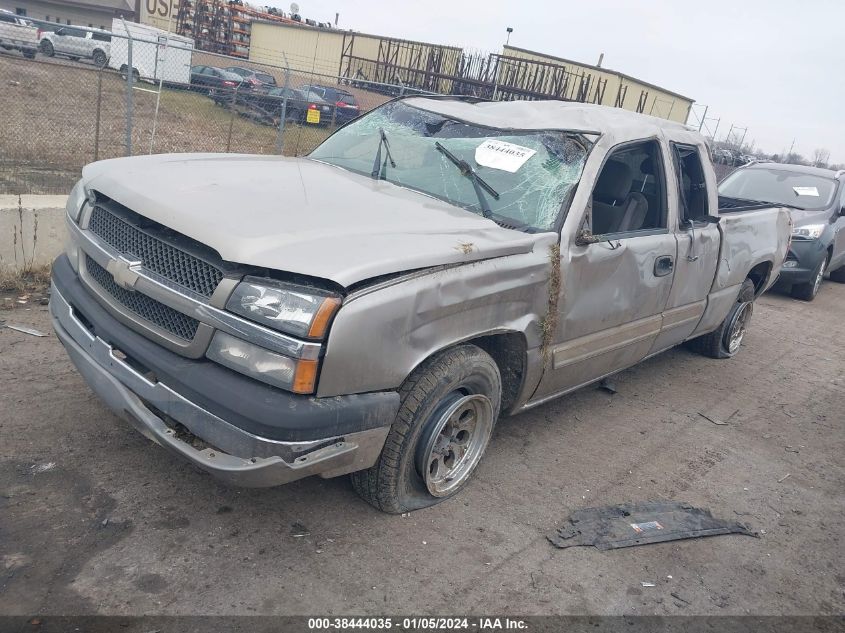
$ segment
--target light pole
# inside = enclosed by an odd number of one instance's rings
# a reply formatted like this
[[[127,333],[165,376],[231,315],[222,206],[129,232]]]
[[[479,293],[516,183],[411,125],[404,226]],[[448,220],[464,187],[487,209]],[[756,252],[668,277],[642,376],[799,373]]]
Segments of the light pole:
[[[505,45],[508,46],[509,42],[509,38],[512,32],[513,32],[513,28],[511,27],[507,27],[506,30],[507,34],[506,43]]]

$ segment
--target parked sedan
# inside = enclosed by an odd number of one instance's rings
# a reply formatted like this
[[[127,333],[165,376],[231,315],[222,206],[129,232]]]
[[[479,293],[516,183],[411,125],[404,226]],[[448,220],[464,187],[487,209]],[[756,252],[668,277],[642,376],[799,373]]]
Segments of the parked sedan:
[[[311,85],[310,91],[317,94],[330,104],[334,104],[334,120],[338,125],[346,123],[358,117],[361,113],[360,108],[354,95],[341,88],[321,85]]]
[[[791,294],[798,299],[812,301],[819,292],[825,273],[829,271],[831,280],[845,284],[845,170],[836,172],[826,169],[775,163],[755,163],[736,170],[719,185],[719,195],[784,205],[790,208],[793,227],[791,245],[778,282],[779,286],[791,288]]]
[[[332,110],[332,106],[316,94],[303,89],[283,88],[272,88],[264,93],[245,93],[243,98],[238,101],[249,107],[255,118],[272,125],[278,124],[284,106],[286,120],[296,121],[301,123],[322,126],[330,125]]]
[[[192,89],[210,93],[215,89],[231,90],[240,87],[242,83],[242,78],[236,74],[217,67],[198,65],[191,67],[190,80]]]
[[[249,85],[253,90],[275,87],[277,84],[274,76],[264,72],[249,68],[236,66],[225,67],[226,71],[233,73],[239,76],[245,84]]]

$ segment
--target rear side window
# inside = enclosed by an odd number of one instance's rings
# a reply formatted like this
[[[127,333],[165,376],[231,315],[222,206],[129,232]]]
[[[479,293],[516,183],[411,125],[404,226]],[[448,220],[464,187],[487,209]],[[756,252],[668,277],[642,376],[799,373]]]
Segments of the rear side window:
[[[109,36],[105,34],[97,33],[93,33],[91,38],[97,41],[110,42],[111,40],[110,36]]]
[[[707,190],[704,172],[699,152],[697,147],[677,144],[672,144],[674,159],[678,180],[680,211],[680,217],[682,225],[691,221],[702,221],[709,215]]]

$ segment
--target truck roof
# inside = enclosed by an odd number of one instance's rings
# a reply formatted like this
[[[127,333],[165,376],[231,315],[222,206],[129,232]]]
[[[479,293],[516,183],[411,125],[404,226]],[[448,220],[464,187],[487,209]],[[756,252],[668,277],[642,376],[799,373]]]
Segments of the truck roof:
[[[403,100],[410,105],[475,124],[495,128],[529,130],[545,130],[554,129],[599,134],[618,132],[613,136],[631,136],[644,138],[653,134],[658,130],[667,130],[688,132],[692,129],[680,123],[614,107],[553,100],[523,101],[482,101],[476,102],[460,99],[416,97],[409,97]]]

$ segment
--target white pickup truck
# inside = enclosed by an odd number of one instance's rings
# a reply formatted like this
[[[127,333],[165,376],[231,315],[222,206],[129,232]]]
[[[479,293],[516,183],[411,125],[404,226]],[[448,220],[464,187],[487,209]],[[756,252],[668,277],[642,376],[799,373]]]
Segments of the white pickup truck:
[[[723,198],[721,207],[704,137],[679,124],[603,106],[546,101],[492,102],[413,97],[389,102],[341,128],[306,158],[238,155],[156,155],[103,161],[86,166],[67,204],[68,250],[54,264],[51,309],[55,331],[88,384],[109,406],[146,436],[228,482],[249,486],[275,485],[316,474],[327,478],[351,472],[357,493],[381,510],[398,514],[450,498],[465,486],[484,453],[498,418],[537,406],[685,342],[710,357],[729,358],[740,352],[756,298],[774,283],[787,253],[791,227],[787,210],[757,202]]]
[[[26,57],[30,59],[35,58],[39,45],[39,29],[29,21],[22,17],[5,10],[0,9],[0,48],[8,50],[19,50]]]

